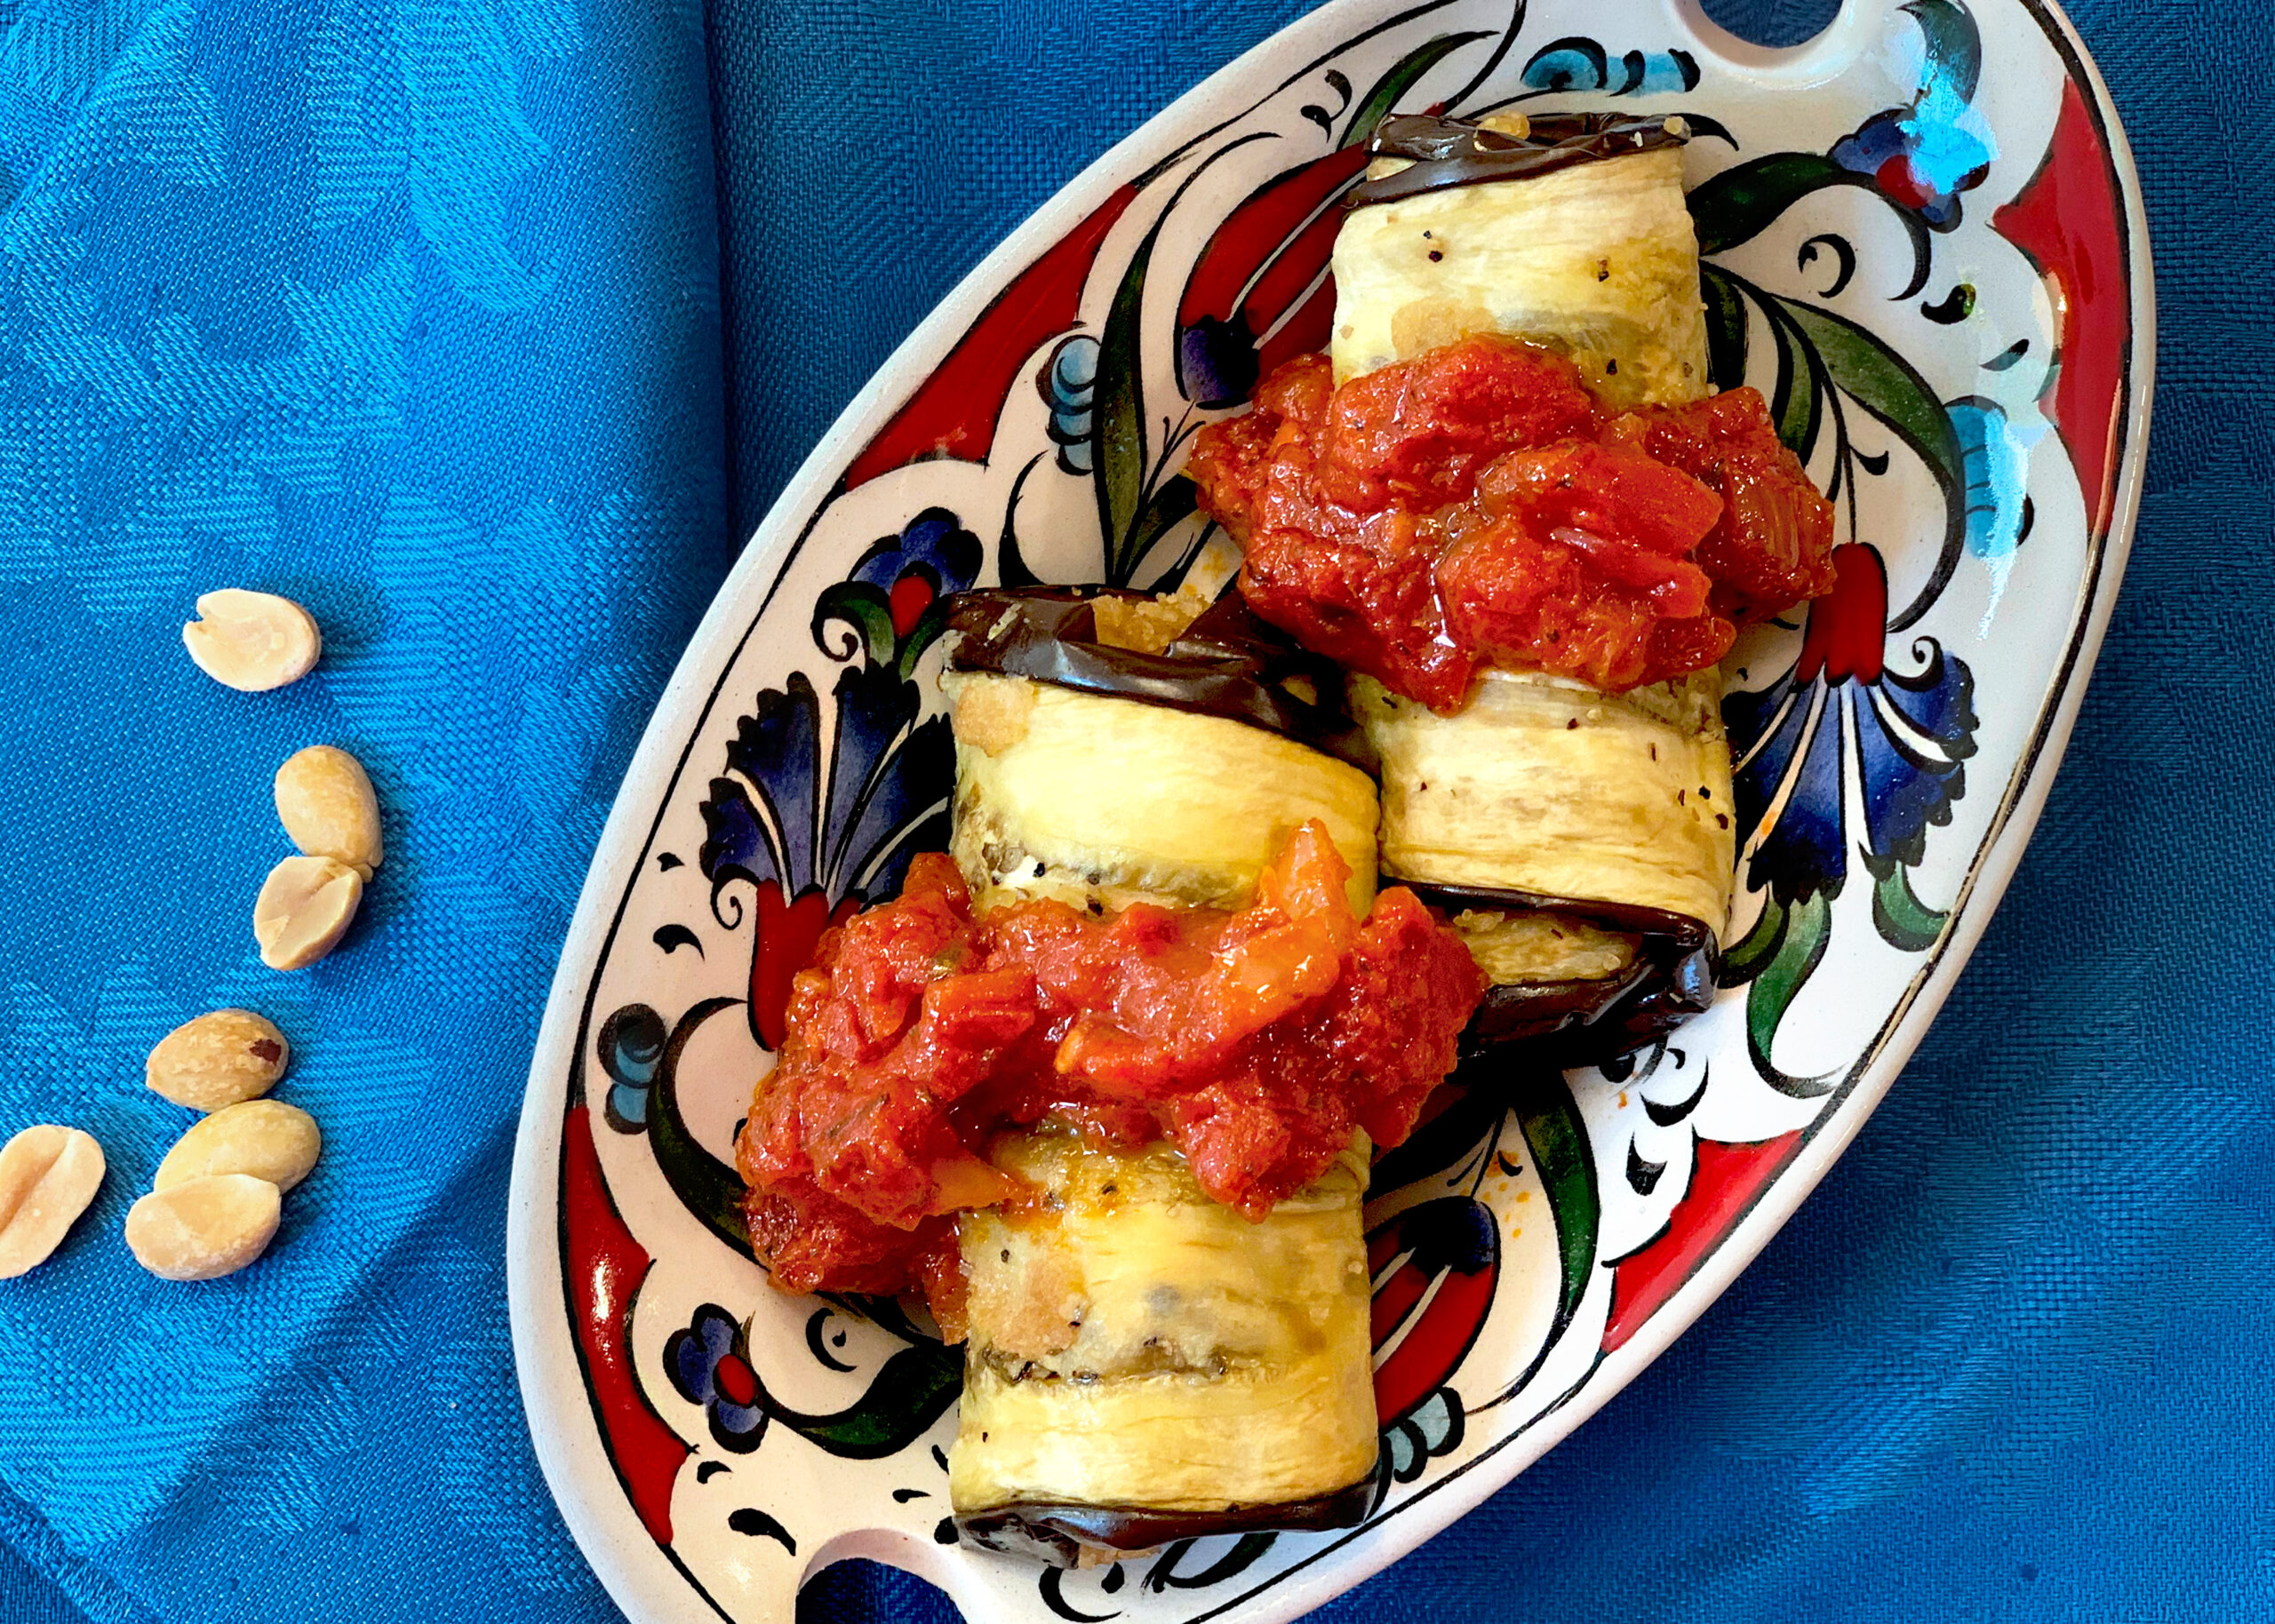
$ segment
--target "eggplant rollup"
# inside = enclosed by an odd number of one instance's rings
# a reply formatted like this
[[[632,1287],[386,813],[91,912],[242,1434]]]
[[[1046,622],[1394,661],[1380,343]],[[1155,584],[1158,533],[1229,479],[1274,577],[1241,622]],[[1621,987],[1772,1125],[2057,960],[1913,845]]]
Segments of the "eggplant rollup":
[[[1160,1143],[1131,1154],[1097,1151],[1074,1134],[1044,1131],[1005,1138],[993,1159],[1036,1191],[1033,1200],[963,1215],[959,1234],[969,1288],[969,1344],[959,1429],[949,1463],[952,1505],[962,1530],[978,1542],[1063,1563],[1241,1528],[1329,1528],[1358,1523],[1370,1503],[1377,1441],[1361,1206],[1368,1164],[1363,1142],[1258,1223],[1208,1197],[1175,1149]]]
[[[1377,794],[1369,775],[1305,739],[1333,742],[1346,727],[1332,676],[1260,640],[1253,648],[1229,632],[1216,639],[1201,622],[1178,631],[1176,607],[1130,593],[1098,600],[1050,588],[1041,593],[965,593],[950,617],[957,633],[946,681],[957,756],[951,852],[983,907],[1024,896],[1050,897],[1098,912],[1136,903],[1236,907],[1246,903],[1264,866],[1306,820],[1320,819],[1352,872],[1347,892],[1353,912],[1363,918],[1374,898]],[[1241,605],[1203,621],[1247,617]]]
[[[1520,338],[1567,354],[1607,407],[1688,402],[1710,393],[1696,238],[1681,184],[1680,121],[1587,114],[1487,119],[1481,125],[1423,115],[1389,120],[1376,135],[1369,179],[1354,191],[1332,256],[1337,300],[1330,354],[1337,383],[1480,332]]]
[[[1730,758],[1719,708],[1720,673],[1712,671],[1616,696],[1552,674],[1484,672],[1463,712],[1445,717],[1361,675],[1351,681],[1353,708],[1381,760],[1380,868],[1445,911],[1494,984],[1470,1031],[1470,1045],[1554,1039],[1575,1055],[1605,1056],[1635,1046],[1704,1008],[1712,995],[1712,958],[1726,919],[1735,862]]]
[[[1730,758],[1719,712],[1720,673],[1712,671],[1616,696],[1548,674],[1487,671],[1461,712],[1447,718],[1357,677],[1351,701],[1380,765],[1381,867],[1446,911],[1493,982],[1467,1042],[1547,1041],[1567,1060],[1602,1058],[1636,1046],[1706,1007],[1734,872]],[[1607,408],[1688,402],[1709,393],[1696,240],[1681,187],[1680,121],[1578,114],[1468,123],[1428,116],[1390,119],[1375,135],[1369,179],[1355,190],[1333,255],[1338,299],[1332,355],[1338,381],[1478,332],[1517,338],[1568,355]]]
[[[1720,674],[1712,669],[1678,681],[1613,695],[1548,673],[1485,671],[1463,712],[1449,717],[1389,692],[1366,676],[1353,679],[1353,704],[1383,763],[1381,868],[1402,880],[1593,901],[1688,915],[1719,935],[1725,924],[1734,861],[1729,753],[1719,708]]]

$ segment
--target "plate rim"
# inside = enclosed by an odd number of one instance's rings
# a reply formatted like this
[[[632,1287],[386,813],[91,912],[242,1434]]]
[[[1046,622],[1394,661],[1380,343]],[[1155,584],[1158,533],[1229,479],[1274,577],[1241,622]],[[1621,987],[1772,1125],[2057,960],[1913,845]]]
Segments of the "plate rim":
[[[1246,96],[1250,70],[1274,58],[1324,54],[1457,0],[1329,0],[1222,65],[1114,142],[1010,230],[892,349],[819,438],[751,533],[690,635],[631,753],[580,888],[539,1027],[514,1144],[505,1232],[508,1315],[523,1412],[547,1485],[580,1551],[614,1603],[634,1620],[728,1617],[679,1558],[639,1526],[593,1414],[561,1281],[562,1210],[557,1196],[567,1091],[580,1064],[594,980],[621,926],[630,888],[727,680],[826,509],[844,463],[888,422],[1018,271],[1115,186],[1206,136],[1209,119]],[[1585,1406],[1562,1399],[1498,1446],[1404,1501],[1417,1512],[1354,1551],[1341,1540],[1273,1576],[1280,1595],[1260,1618],[1289,1620],[1382,1572],[1500,1490],[1656,1362],[1736,1280],[1799,1210],[1885,1098],[1956,986],[2019,867],[2062,766],[2128,564],[2144,486],[2155,392],[2157,303],[2149,219],[2129,139],[2099,67],[2058,0],[2011,0],[2040,26],[2089,100],[2121,200],[2133,297],[2128,382],[2107,528],[2079,593],[2085,604],[2000,809],[1952,906],[1953,927],[1792,1163],[1754,1196],[1725,1237],[1627,1342],[1604,1355],[1585,1385],[1599,1389]],[[1878,19],[1882,0],[1848,0],[1817,36],[1781,51],[1757,46],[1720,28],[1696,0],[1660,0],[1668,20],[1733,67],[1806,75]],[[811,1554],[799,1580],[850,1555],[892,1562],[946,1589],[959,1609],[978,1599],[914,1541],[839,1537]],[[659,1557],[694,1592],[673,1600],[655,1593]],[[611,1473],[593,1472],[587,1447],[599,1447]],[[642,810],[659,788],[662,797],[641,834]],[[1217,1612],[1241,1605],[1253,1589],[1225,1599]]]

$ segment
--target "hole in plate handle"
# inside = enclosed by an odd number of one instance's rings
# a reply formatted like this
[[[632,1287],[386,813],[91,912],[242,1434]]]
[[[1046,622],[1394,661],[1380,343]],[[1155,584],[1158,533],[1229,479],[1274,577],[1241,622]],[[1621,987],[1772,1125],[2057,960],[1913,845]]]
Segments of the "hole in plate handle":
[[[1830,26],[1841,10],[1842,0],[1697,0],[1702,9],[1715,24],[1747,43],[1767,49],[1787,49],[1816,38]]]

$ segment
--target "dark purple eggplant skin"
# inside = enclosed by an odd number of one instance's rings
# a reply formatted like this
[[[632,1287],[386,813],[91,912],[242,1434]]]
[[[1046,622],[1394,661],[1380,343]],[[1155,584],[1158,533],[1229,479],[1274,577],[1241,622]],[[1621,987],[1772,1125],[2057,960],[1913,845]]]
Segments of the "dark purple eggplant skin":
[[[1720,944],[1705,923],[1673,912],[1483,888],[1434,885],[1383,875],[1384,882],[1404,885],[1427,904],[1449,915],[1470,910],[1551,912],[1603,929],[1642,937],[1636,959],[1624,975],[1603,980],[1497,985],[1491,987],[1463,1035],[1461,1051],[1465,1058],[1489,1054],[1505,1058],[1517,1055],[1565,1067],[1599,1063],[1647,1046],[1706,1009],[1713,999]]]
[[[1393,202],[1449,187],[1525,179],[1585,163],[1683,144],[1688,138],[1683,125],[1668,116],[1595,113],[1533,115],[1529,135],[1521,138],[1487,129],[1467,121],[1430,114],[1388,115],[1377,124],[1368,143],[1371,156],[1408,159],[1409,168],[1362,182],[1345,196],[1345,208],[1353,209]]]
[[[1143,1552],[1181,1540],[1218,1534],[1266,1532],[1323,1532],[1355,1526],[1363,1522],[1375,1503],[1377,1482],[1370,1476],[1328,1495],[1285,1504],[1241,1506],[1217,1512],[1188,1512],[1071,1503],[1021,1502],[954,1517],[962,1538],[986,1548],[1034,1558],[1059,1568],[1075,1566],[1084,1548],[1124,1553]]]
[[[1142,601],[1151,594],[1114,588],[1055,586],[1022,589],[982,588],[954,594],[946,602],[949,670],[1003,674],[1238,721],[1271,731],[1367,768],[1371,764],[1345,703],[1343,673],[1334,663],[1305,650],[1255,615],[1237,591],[1226,592],[1160,655],[1122,649],[1098,641],[1094,605],[1102,597]]]

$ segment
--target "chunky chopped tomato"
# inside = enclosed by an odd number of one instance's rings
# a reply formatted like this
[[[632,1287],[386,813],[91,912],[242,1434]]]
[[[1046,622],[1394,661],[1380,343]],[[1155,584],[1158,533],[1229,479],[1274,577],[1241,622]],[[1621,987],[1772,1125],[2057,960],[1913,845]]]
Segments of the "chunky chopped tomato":
[[[1809,482],[1796,456],[1779,441],[1760,392],[1741,388],[1681,408],[1648,408],[1616,417],[1604,426],[1605,443],[1640,452],[1690,474],[1722,498],[1724,511],[1698,548],[1698,563],[1715,579],[1714,612],[1742,625],[1774,617],[1799,602],[1830,593],[1835,577],[1831,560],[1834,522],[1832,508]]]
[[[1058,1114],[1105,1145],[1130,1147],[1163,1137],[1180,1147],[1210,1195],[1256,1217],[1321,1174],[1361,1128],[1380,1144],[1399,1143],[1454,1062],[1456,1039],[1485,990],[1467,948],[1408,891],[1385,890],[1364,923],[1351,916],[1343,888],[1349,872],[1316,822],[1298,830],[1243,911],[1132,906],[1103,919],[1046,900],[974,914],[967,890],[945,856],[917,858],[900,898],[858,915],[823,938],[815,966],[794,979],[785,1049],[758,1092],[738,1147],[754,1246],[788,1289],[903,1290],[938,1278],[948,1215],[1014,1193],[983,1156],[994,1134]]]
[[[1559,672],[1614,692],[1680,675],[1720,660],[1741,625],[1831,590],[1832,510],[1776,436],[1759,392],[1741,388],[1693,405],[1600,417],[1569,362],[1532,346],[1479,336],[1334,387],[1323,355],[1290,362],[1263,384],[1251,413],[1203,430],[1188,465],[1207,509],[1248,552],[1240,585],[1256,611],[1311,647],[1441,711],[1458,710],[1480,665]]]

